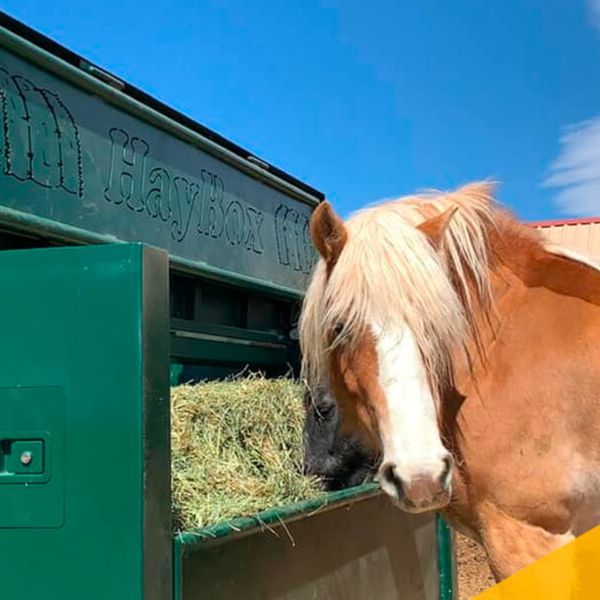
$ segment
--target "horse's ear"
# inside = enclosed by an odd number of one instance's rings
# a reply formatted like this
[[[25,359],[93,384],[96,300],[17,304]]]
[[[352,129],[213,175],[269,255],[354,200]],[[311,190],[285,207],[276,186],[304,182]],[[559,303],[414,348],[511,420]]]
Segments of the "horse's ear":
[[[425,221],[416,227],[429,239],[430,242],[436,250],[440,248],[444,234],[451,220],[458,208],[456,205],[439,214]]]
[[[337,261],[347,240],[348,235],[343,222],[334,212],[329,202],[325,201],[318,205],[313,214],[310,223],[310,231],[312,240],[319,253],[325,261],[329,268],[333,267]]]

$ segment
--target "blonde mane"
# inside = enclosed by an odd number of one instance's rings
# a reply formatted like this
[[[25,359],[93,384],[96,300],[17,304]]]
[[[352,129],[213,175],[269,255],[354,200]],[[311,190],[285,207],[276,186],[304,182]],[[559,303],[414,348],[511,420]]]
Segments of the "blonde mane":
[[[471,330],[470,308],[475,300],[488,304],[490,299],[488,231],[495,225],[497,209],[493,197],[493,186],[489,183],[472,183],[450,193],[430,193],[402,198],[366,208],[352,215],[345,223],[348,239],[329,278],[323,260],[318,261],[305,298],[300,323],[300,339],[303,356],[303,375],[308,382],[326,381],[327,355],[335,344],[350,342],[370,323],[377,323],[383,327],[406,323],[413,333],[433,382],[438,384],[448,371],[449,351],[458,345],[464,345]],[[426,220],[451,208],[456,209],[446,229],[441,247],[437,251],[417,226]],[[339,333],[331,345],[329,335],[336,328]]]

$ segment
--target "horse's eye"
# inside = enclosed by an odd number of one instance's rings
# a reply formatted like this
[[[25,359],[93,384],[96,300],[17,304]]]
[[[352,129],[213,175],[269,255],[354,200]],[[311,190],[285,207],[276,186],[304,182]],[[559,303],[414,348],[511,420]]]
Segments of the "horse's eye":
[[[333,331],[335,335],[336,336],[340,336],[344,329],[344,324],[340,322],[339,322],[334,326]]]
[[[325,404],[327,405],[315,406],[315,412],[318,420],[324,421],[329,419],[333,416],[335,408],[333,404]]]

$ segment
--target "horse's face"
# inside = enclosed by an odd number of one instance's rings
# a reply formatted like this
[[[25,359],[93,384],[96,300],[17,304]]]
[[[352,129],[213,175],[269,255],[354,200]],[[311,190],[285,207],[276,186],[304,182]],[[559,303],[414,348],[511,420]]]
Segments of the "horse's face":
[[[442,444],[439,430],[436,405],[423,359],[410,327],[397,323],[392,329],[376,321],[362,324],[360,331],[350,342],[340,341],[328,354],[329,368],[332,390],[339,403],[342,433],[361,433],[374,451],[383,453],[383,458],[378,475],[383,490],[405,510],[411,512],[423,512],[444,507],[450,500],[453,463],[451,455]],[[328,204],[324,203],[316,210],[311,223],[311,231],[314,243],[326,263],[329,276],[333,271],[347,239],[347,233],[341,220],[335,216]],[[344,325],[340,323],[333,326],[333,331],[324,332],[333,340]]]
[[[304,466],[305,474],[317,476],[326,490],[330,491],[342,489],[362,484],[375,474],[376,457],[371,455],[354,436],[341,434],[339,427],[340,423],[338,406],[330,391],[322,386],[310,392],[305,392],[304,456]]]

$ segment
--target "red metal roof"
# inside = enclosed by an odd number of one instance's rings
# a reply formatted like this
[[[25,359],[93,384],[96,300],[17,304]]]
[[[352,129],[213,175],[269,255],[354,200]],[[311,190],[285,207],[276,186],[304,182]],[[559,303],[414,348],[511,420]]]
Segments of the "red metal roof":
[[[565,219],[553,220],[547,220],[528,222],[527,224],[532,227],[549,227],[565,225],[574,225],[583,224],[600,223],[600,216],[596,217],[580,218]]]

